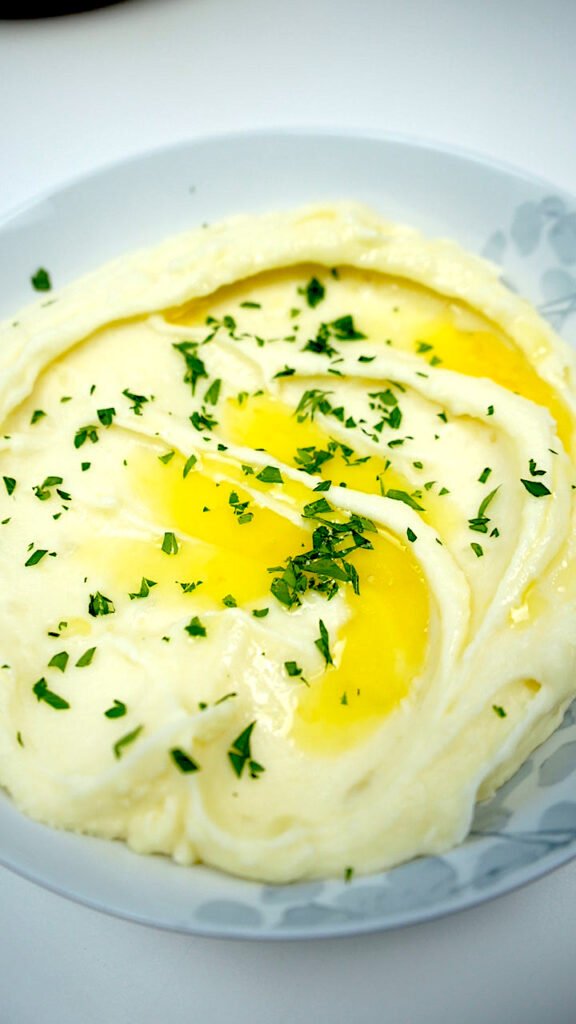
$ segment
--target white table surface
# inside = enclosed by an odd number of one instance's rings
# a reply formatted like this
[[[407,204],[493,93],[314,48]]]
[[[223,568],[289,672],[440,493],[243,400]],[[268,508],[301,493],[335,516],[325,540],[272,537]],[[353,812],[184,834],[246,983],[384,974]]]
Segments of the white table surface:
[[[576,4],[571,0],[251,0],[127,0],[117,6],[69,18],[0,23],[0,214],[47,188],[111,160],[191,136],[260,126],[311,125],[400,132],[462,146],[524,167],[576,192]],[[204,940],[160,932],[104,916],[66,901],[0,870],[0,1024],[189,1024],[218,1024],[236,1019],[255,1024],[307,1021],[335,1024],[576,1024],[576,866],[575,862],[523,890],[451,918],[383,935],[312,943],[256,943]]]

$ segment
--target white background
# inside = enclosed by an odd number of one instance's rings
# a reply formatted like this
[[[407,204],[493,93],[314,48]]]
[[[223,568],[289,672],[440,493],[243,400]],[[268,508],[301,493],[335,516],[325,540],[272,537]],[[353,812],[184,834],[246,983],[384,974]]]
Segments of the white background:
[[[461,146],[516,164],[576,192],[576,4],[571,0],[195,0],[127,0],[117,6],[78,16],[28,22],[0,22],[0,213],[65,180],[112,160],[183,138],[233,129],[287,125],[324,126],[398,132]],[[576,863],[519,892],[448,919],[381,936],[309,943],[233,943],[166,934],[102,916],[45,892],[0,870],[0,1024],[218,1024],[236,1019],[252,1024],[310,1021],[319,1024],[576,1024]]]

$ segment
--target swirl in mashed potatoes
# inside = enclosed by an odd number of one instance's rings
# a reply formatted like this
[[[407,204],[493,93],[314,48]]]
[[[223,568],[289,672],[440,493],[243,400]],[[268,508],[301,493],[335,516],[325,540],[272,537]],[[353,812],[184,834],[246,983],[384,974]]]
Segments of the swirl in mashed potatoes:
[[[571,352],[528,304],[501,284],[495,268],[447,241],[432,241],[352,204],[237,218],[172,239],[153,250],[122,258],[29,309],[0,330],[1,501],[0,552],[0,780],[24,812],[50,825],[125,840],[136,851],[166,853],[183,865],[201,861],[240,875],[274,882],[383,869],[415,855],[441,852],[466,837],[476,800],[490,795],[555,728],[576,690],[574,520],[575,366]]]

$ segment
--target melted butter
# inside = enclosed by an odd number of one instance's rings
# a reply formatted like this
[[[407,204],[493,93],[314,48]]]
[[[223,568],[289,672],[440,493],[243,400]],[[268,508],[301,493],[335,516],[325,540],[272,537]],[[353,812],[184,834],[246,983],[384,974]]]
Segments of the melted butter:
[[[320,322],[352,312],[357,327],[370,338],[413,353],[421,341],[434,345],[434,350],[424,357],[428,360],[433,355],[442,360],[442,367],[473,377],[484,377],[548,409],[556,422],[560,439],[569,448],[573,430],[570,412],[553,387],[541,378],[522,351],[487,320],[460,303],[446,298],[412,282],[349,267],[339,268],[337,280],[323,267],[303,265],[264,273],[223,288],[210,296],[168,313],[167,317],[171,322],[198,326],[205,323],[206,316],[220,317],[232,313],[240,329],[262,334],[262,311],[272,318],[272,335],[287,335],[299,322],[303,339],[313,336]],[[308,310],[299,290],[315,274],[326,286],[326,298],[317,308]],[[301,317],[295,321],[290,319],[289,312],[293,306],[301,306]],[[259,302],[263,311],[242,308],[241,302]]]
[[[555,390],[545,381],[540,378],[522,351],[504,338],[486,330],[468,331],[459,330],[451,321],[440,321],[421,333],[419,340],[434,346],[429,355],[434,355],[441,360],[442,368],[453,370],[468,376],[486,378],[548,409],[556,422],[559,436],[565,447],[569,449],[572,430],[571,416],[567,408]]]
[[[310,420],[299,422],[292,407],[269,395],[258,395],[241,401],[228,400],[221,416],[221,434],[228,443],[255,448],[265,440],[266,451],[276,459],[296,468],[302,468],[297,462],[298,449],[312,447],[326,451],[332,438],[317,423]],[[386,491],[393,489],[414,493],[417,488],[390,464],[389,460],[371,455],[366,461],[356,453],[346,459],[339,448],[330,460],[323,463],[315,475],[363,493],[381,495],[383,487]],[[423,506],[422,518],[434,526],[444,538],[448,535],[457,521],[457,513],[449,499],[430,491],[417,492],[423,496],[417,500]]]
[[[142,576],[157,583],[145,600],[133,602],[138,612],[157,603],[179,616],[205,609],[222,609],[222,598],[232,593],[239,607],[274,603],[287,617],[286,630],[297,629],[298,618],[278,604],[270,592],[271,575],[267,568],[284,564],[286,558],[310,549],[312,529],[318,524],[304,520],[298,526],[281,513],[259,504],[251,490],[272,491],[300,513],[304,503],[316,497],[307,488],[287,480],[282,484],[267,484],[242,475],[242,469],[219,457],[207,457],[183,478],[184,458],[178,453],[166,464],[159,462],[157,449],[144,445],[130,463],[130,500],[133,507],[158,527],[155,539],[125,536],[92,542],[80,553],[83,561],[105,569],[109,575],[106,585],[118,608],[125,594],[138,592]],[[406,546],[384,531],[369,535],[374,550],[358,549],[350,557],[360,576],[360,594],[356,596],[348,585],[343,590],[350,613],[337,635],[329,637],[336,664],[308,680],[309,688],[296,679],[292,722],[282,723],[299,745],[326,755],[352,746],[369,732],[409,693],[414,679],[421,672],[427,650],[429,592],[420,567]],[[253,513],[253,519],[242,526],[229,500],[232,493]],[[164,531],[173,531],[178,539],[178,553],[170,556],[161,550]],[[185,595],[178,583],[201,582],[193,592]],[[305,425],[308,438],[317,438],[314,425]],[[250,480],[244,488],[235,478]]]
[[[326,753],[335,753],[366,737],[409,693],[414,681],[422,671],[428,646],[429,610],[428,589],[419,566],[407,547],[388,534],[380,533],[373,541],[374,551],[359,550],[352,558],[360,576],[360,595],[349,599],[352,614],[335,649],[335,665],[326,669],[302,694],[294,722],[293,736],[302,747]]]

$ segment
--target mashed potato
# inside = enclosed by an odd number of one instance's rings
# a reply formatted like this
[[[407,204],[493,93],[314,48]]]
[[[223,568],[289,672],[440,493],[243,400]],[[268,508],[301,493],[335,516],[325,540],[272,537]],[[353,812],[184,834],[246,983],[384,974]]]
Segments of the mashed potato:
[[[466,836],[476,800],[490,795],[555,727],[575,691],[574,445],[575,365],[571,352],[527,304],[500,283],[496,269],[447,241],[432,241],[352,204],[230,219],[117,261],[27,310],[0,329],[1,502],[0,551],[0,780],[24,812],[53,826],[124,840],[136,851],[166,853],[183,865],[201,861],[247,877],[275,882],[383,869],[415,855],[442,852]]]

